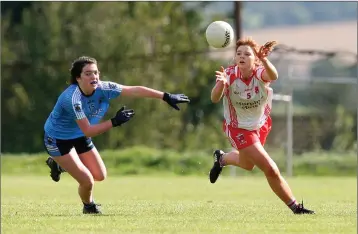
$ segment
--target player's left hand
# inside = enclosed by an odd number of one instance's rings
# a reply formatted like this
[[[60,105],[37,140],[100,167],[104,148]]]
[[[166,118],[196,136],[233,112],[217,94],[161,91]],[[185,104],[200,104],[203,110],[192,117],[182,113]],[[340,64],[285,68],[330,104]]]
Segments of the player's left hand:
[[[254,51],[256,55],[261,61],[267,58],[267,57],[272,51],[272,47],[277,43],[274,41],[270,42],[269,42],[264,45],[260,47],[259,51],[258,51],[255,49]]]
[[[169,104],[170,106],[179,111],[180,109],[177,105],[177,104],[182,103],[189,103],[190,101],[188,97],[186,95],[182,94],[172,94],[165,92],[163,96],[163,100]]]

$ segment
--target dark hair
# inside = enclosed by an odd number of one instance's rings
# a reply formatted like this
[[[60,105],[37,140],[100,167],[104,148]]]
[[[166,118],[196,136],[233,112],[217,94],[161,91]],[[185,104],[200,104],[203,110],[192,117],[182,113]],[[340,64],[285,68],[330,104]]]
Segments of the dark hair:
[[[83,67],[87,65],[88,64],[97,64],[97,63],[96,59],[86,56],[81,56],[73,61],[72,66],[70,70],[71,77],[70,80],[70,84],[76,84],[78,83],[76,79],[78,77],[79,77],[82,71]]]

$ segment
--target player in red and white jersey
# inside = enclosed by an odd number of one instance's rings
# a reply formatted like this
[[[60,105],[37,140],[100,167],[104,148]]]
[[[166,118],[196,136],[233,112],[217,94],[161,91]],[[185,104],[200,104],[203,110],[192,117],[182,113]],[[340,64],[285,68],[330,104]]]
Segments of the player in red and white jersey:
[[[252,73],[248,79],[244,79],[238,65],[234,66],[231,66],[225,69],[226,83],[225,91],[223,96],[225,125],[248,130],[254,130],[259,129],[266,123],[270,113],[272,105],[272,99],[273,91],[269,86],[270,82],[263,79],[266,69],[262,66],[254,66]]]
[[[241,39],[237,41],[237,52],[235,58],[236,64],[225,69],[221,66],[221,71],[216,71],[216,83],[211,94],[211,99],[213,103],[217,103],[223,98],[224,116],[223,129],[234,150],[230,152],[226,153],[221,150],[214,151],[214,164],[209,174],[210,182],[215,183],[221,172],[223,167],[227,165],[234,165],[250,171],[256,166],[263,171],[271,188],[280,199],[296,214],[312,214],[314,211],[306,209],[296,201],[289,186],[281,174],[276,164],[263,147],[267,137],[271,129],[271,123],[270,113],[272,106],[273,89],[269,87],[270,83],[278,78],[277,70],[267,57],[277,43],[274,41],[267,42],[264,46],[259,46],[252,38],[247,39]]]

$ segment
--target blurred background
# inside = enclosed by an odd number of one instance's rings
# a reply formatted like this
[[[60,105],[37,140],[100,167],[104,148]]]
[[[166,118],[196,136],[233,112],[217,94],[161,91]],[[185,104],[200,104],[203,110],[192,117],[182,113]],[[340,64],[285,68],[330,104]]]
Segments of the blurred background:
[[[70,65],[75,58],[84,55],[95,57],[98,61],[103,80],[109,80],[128,85],[141,85],[169,92],[185,93],[191,100],[190,105],[183,105],[179,113],[162,101],[146,99],[120,98],[113,101],[106,118],[110,118],[123,105],[136,109],[137,116],[130,123],[118,129],[114,129],[94,139],[94,143],[101,152],[106,164],[113,173],[137,174],[163,171],[178,174],[206,174],[210,167],[212,151],[217,148],[231,149],[221,129],[222,104],[211,104],[210,93],[215,81],[215,70],[230,64],[235,52],[234,43],[227,49],[214,49],[209,47],[205,38],[205,30],[209,23],[215,20],[223,20],[231,24],[237,36],[251,36],[261,44],[269,40],[277,40],[280,44],[269,57],[279,71],[279,80],[271,85],[276,93],[273,109],[273,130],[269,136],[266,148],[284,172],[290,175],[310,174],[315,175],[355,175],[357,149],[357,3],[352,2],[95,2],[1,2],[1,73],[1,149],[2,155],[27,157],[21,170],[47,171],[43,162],[46,158],[42,142],[43,126],[59,95],[68,85]],[[15,166],[7,166],[3,156],[3,171],[15,171]],[[234,171],[229,173],[245,173]]]

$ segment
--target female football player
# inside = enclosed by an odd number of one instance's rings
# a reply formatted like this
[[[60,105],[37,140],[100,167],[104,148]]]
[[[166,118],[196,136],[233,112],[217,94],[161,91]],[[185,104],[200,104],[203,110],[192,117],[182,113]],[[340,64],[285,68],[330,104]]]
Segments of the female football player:
[[[281,175],[277,166],[265,150],[263,146],[271,129],[271,122],[270,113],[272,106],[272,102],[273,90],[269,87],[270,82],[274,81],[279,77],[277,71],[267,57],[277,42],[271,41],[260,47],[253,39],[249,38],[247,39],[241,39],[237,41],[237,49],[235,59],[236,64],[225,69],[222,66],[221,71],[216,71],[216,83],[211,93],[211,99],[213,103],[218,103],[223,97],[224,117],[223,129],[234,150],[226,153],[221,150],[214,151],[214,163],[209,174],[210,182],[215,183],[221,172],[223,167],[227,165],[234,165],[250,171],[256,166],[264,173],[271,188],[280,199],[292,210],[294,214],[311,214],[315,212],[307,209],[296,201],[290,188],[285,180]]]
[[[107,174],[105,166],[100,155],[92,142],[91,138],[105,132],[114,127],[118,127],[130,120],[134,115],[134,111],[130,109],[121,108],[112,119],[99,123],[109,108],[110,100],[120,96],[143,97],[162,99],[175,109],[179,110],[178,103],[189,103],[188,97],[182,94],[172,94],[155,90],[141,86],[125,86],[113,82],[101,81],[99,71],[97,66],[97,62],[94,58],[86,57],[80,57],[73,62],[71,70],[71,83],[67,89],[60,95],[44,126],[44,144],[47,151],[50,156],[46,162],[51,170],[51,176],[54,181],[58,182],[60,179],[60,174],[65,171],[69,173],[79,184],[78,192],[83,204],[83,213],[101,213],[97,203],[95,203],[92,194],[94,181],[101,181],[105,179]]]

